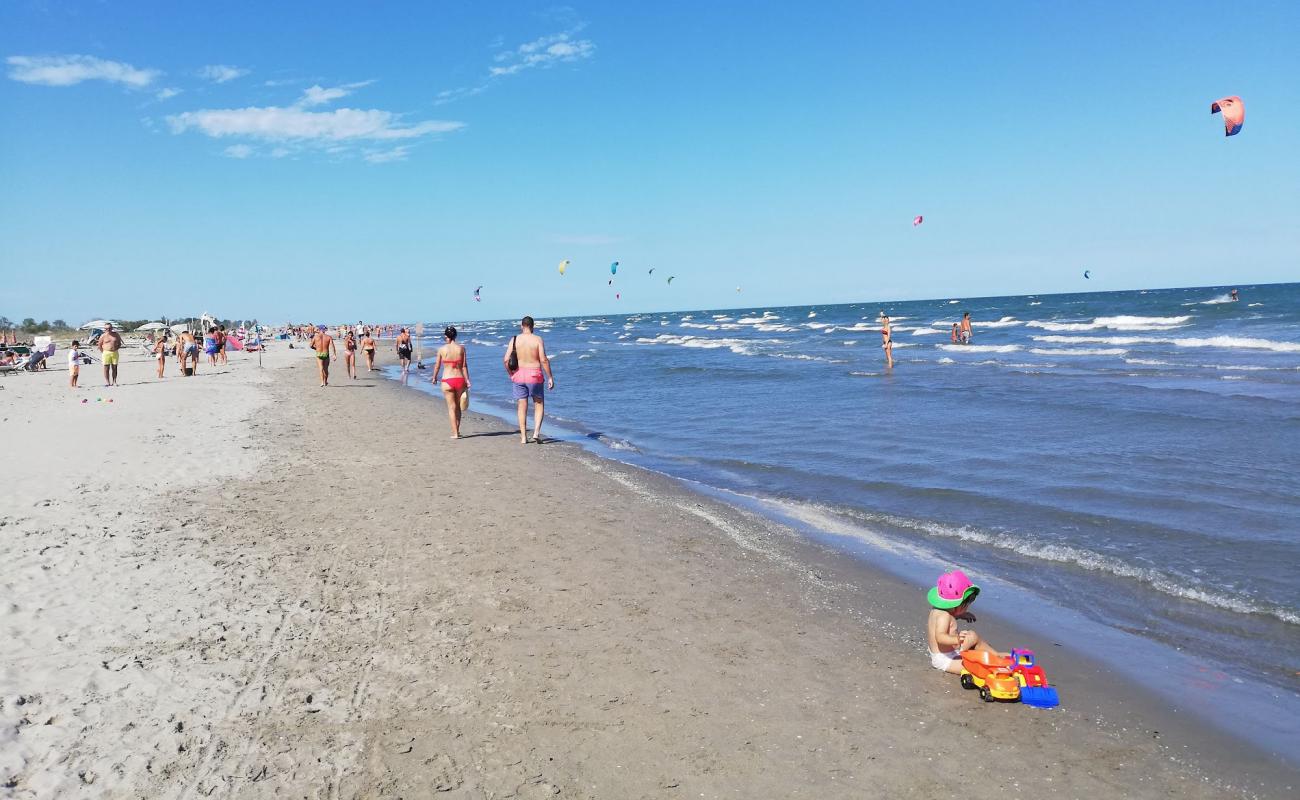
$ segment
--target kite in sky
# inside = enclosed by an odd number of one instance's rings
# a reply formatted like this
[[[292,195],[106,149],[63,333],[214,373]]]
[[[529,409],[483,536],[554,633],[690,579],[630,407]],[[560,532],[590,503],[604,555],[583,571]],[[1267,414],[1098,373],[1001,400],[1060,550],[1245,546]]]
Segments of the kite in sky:
[[[917,227],[923,223],[923,216],[917,215],[912,222],[913,227]]]
[[[481,302],[480,292],[483,287],[480,284],[474,291],[473,297],[476,302]]]
[[[563,276],[565,273],[570,262],[570,261],[566,259],[561,261],[558,266],[559,275]]]
[[[1211,113],[1222,113],[1225,129],[1225,136],[1232,136],[1240,132],[1244,123],[1244,104],[1239,96],[1229,96],[1216,101],[1211,104]]]

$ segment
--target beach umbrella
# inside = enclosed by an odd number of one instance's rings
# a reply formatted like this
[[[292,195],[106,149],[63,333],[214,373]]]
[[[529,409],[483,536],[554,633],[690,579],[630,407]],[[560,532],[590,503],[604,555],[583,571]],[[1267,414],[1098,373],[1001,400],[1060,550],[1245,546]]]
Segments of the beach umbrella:
[[[103,320],[97,320],[86,323],[79,328],[85,330],[98,328],[103,329],[107,324],[111,324],[111,321]]]
[[[170,326],[170,330],[178,334],[184,332],[188,329],[187,325],[183,323],[178,323]]]
[[[160,330],[166,328],[167,326],[160,322],[151,322],[143,325],[134,330],[139,331],[147,331]]]

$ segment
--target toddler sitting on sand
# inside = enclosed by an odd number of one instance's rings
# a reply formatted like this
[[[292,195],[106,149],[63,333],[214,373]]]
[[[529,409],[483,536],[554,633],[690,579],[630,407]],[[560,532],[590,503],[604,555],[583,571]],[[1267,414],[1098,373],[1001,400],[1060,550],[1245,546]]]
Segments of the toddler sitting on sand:
[[[969,650],[995,651],[973,630],[957,631],[957,620],[975,621],[968,611],[980,591],[961,570],[954,570],[939,576],[935,586],[929,590],[928,599],[932,607],[927,622],[927,634],[930,660],[933,668],[958,675],[962,669],[961,652]]]

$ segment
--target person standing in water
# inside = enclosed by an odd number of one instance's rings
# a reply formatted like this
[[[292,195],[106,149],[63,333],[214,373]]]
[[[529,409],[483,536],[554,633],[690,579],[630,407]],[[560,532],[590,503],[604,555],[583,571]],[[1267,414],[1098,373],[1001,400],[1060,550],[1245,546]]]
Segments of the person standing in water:
[[[1230,298],[1233,303],[1239,301],[1239,293],[1237,288],[1233,288],[1230,293]]]
[[[396,350],[402,372],[405,373],[409,371],[412,353],[412,340],[407,328],[402,327],[396,339]]]
[[[447,326],[444,331],[445,344],[437,350],[437,360],[434,366],[431,380],[436,384],[440,384],[447,405],[451,430],[451,438],[460,439],[460,428],[462,417],[462,397],[469,391],[470,385],[466,348],[456,342],[458,332],[454,326]]]
[[[892,357],[892,327],[889,317],[883,312],[881,312],[881,322],[882,348],[885,354],[887,367],[891,369],[894,365],[894,361]]]
[[[320,325],[312,338],[311,343],[317,358],[322,389],[328,386],[329,370],[329,361],[332,353],[337,358],[337,349],[331,336],[327,333],[324,325]]]
[[[962,344],[970,344],[972,337],[972,333],[970,317],[970,312],[964,312],[960,327],[960,335]]]
[[[555,381],[542,339],[534,333],[534,319],[526,315],[521,321],[519,335],[513,337],[507,348],[504,360],[505,367],[513,385],[513,397],[516,401],[521,443],[542,443],[541,428],[544,418],[544,387],[554,391]],[[534,425],[532,438],[527,437],[527,407],[530,397],[534,405]]]

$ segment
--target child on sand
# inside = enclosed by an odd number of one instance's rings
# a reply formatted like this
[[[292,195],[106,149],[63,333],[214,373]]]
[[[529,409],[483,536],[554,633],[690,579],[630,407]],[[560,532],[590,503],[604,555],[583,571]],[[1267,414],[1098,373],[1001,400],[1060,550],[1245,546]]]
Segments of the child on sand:
[[[73,340],[68,354],[69,384],[70,388],[74,389],[78,388],[79,370],[80,362],[79,341]]]
[[[960,653],[969,650],[995,651],[973,630],[958,631],[957,620],[975,621],[968,609],[980,592],[980,588],[972,583],[962,571],[954,570],[939,576],[935,586],[929,590],[928,599],[932,607],[927,622],[927,633],[930,661],[934,668],[958,675],[963,668]]]

